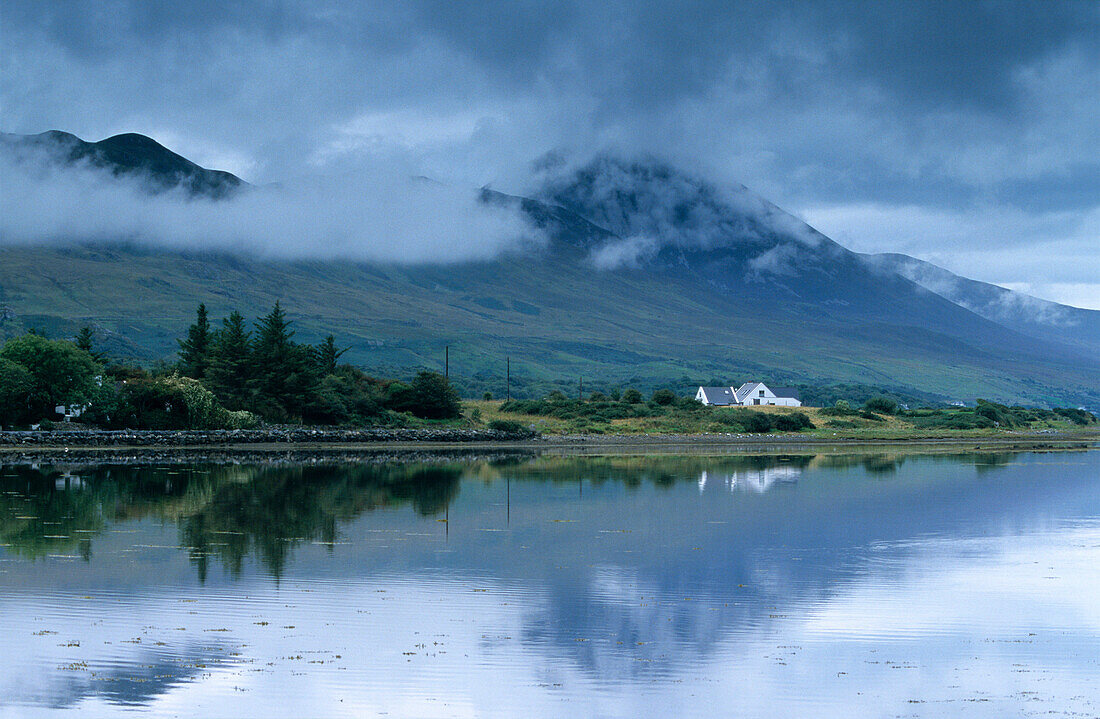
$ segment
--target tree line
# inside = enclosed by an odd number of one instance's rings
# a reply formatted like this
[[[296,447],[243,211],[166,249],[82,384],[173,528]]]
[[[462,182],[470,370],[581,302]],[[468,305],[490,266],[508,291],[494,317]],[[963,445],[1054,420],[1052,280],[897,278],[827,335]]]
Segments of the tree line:
[[[451,419],[461,416],[460,398],[447,379],[438,373],[422,371],[410,382],[373,377],[339,360],[348,349],[340,347],[332,334],[316,345],[296,342],[292,324],[278,301],[270,312],[250,325],[242,314],[234,310],[215,327],[204,304],[198,306],[195,319],[179,342],[178,362],[156,371],[131,364],[112,362],[95,349],[91,328],[83,328],[73,341],[51,340],[33,331],[7,341],[0,349],[0,426],[23,426],[54,417],[56,406],[77,407],[81,412],[74,420],[107,428],[193,429],[242,428],[261,422],[355,425],[401,425],[410,415],[425,419]]]

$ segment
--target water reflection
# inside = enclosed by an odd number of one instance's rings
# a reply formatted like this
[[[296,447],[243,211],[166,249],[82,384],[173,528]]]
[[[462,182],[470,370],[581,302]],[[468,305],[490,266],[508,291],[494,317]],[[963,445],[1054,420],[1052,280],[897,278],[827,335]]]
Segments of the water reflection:
[[[1100,583],[1100,453],[917,455],[892,454],[713,457],[541,457],[527,461],[369,465],[109,467],[7,467],[0,475],[0,618],[11,641],[0,692],[24,706],[133,705],[168,710],[178,696],[205,707],[244,706],[244,713],[339,714],[338,698],[397,715],[560,715],[563,701],[579,716],[743,715],[811,713],[821,716],[897,714],[1004,716],[1039,696],[1043,710],[1089,712],[1100,685],[1100,611],[1091,601]],[[324,705],[295,704],[295,694],[316,683],[328,687]]]

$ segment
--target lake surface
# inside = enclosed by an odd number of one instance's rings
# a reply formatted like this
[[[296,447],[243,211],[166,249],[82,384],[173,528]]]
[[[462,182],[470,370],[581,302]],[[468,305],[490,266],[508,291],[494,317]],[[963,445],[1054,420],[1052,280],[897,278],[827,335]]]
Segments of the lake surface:
[[[514,457],[491,461],[285,466],[7,466],[0,475],[0,717],[52,715],[500,717],[988,717],[1100,715],[1100,451],[958,455]]]

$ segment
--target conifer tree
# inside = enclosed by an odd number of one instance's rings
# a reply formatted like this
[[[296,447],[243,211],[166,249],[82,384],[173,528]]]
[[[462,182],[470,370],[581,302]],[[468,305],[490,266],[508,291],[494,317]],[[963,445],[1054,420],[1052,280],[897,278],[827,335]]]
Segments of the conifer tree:
[[[316,352],[318,368],[323,377],[335,373],[338,363],[339,358],[350,348],[337,349],[334,336],[330,334],[326,337],[324,341],[317,346]]]
[[[79,331],[74,342],[78,348],[86,352],[97,362],[102,363],[105,357],[103,353],[95,351],[93,340],[93,330],[88,326],[84,326]]]
[[[212,337],[212,333],[205,304],[199,304],[197,311],[196,322],[189,327],[187,339],[177,341],[180,347],[181,369],[186,376],[198,379],[204,378],[208,370],[210,360]]]
[[[229,409],[243,409],[249,406],[254,377],[251,336],[245,325],[245,318],[235,310],[229,317],[223,320],[223,327],[215,334],[206,380],[211,389]]]
[[[281,410],[289,417],[300,417],[303,408],[312,400],[317,388],[318,378],[317,364],[311,347],[293,342],[294,333],[280,305],[277,301],[271,312],[257,322],[254,355],[254,365],[256,369],[256,385],[259,395]]]

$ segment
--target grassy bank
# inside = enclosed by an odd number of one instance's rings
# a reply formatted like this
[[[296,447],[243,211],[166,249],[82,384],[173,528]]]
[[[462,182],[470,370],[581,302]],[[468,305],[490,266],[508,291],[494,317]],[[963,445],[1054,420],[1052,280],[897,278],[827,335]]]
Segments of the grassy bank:
[[[1017,422],[1012,426],[977,426],[975,410],[963,408],[883,414],[856,410],[840,413],[834,408],[794,408],[767,406],[744,409],[705,407],[692,401],[681,401],[665,406],[643,404],[629,411],[634,416],[614,417],[624,412],[607,411],[606,403],[582,403],[574,401],[549,412],[516,411],[517,407],[528,403],[507,403],[497,400],[465,401],[465,415],[487,424],[493,422],[514,422],[533,428],[542,435],[655,435],[762,434],[746,427],[746,420],[755,414],[765,415],[775,424],[776,418],[805,416],[813,426],[798,432],[808,438],[895,440],[950,437],[993,437],[1015,434],[1056,433],[1100,438],[1100,426],[1093,420],[1084,425],[1046,411],[1028,410],[1035,419]],[[538,410],[547,410],[544,403]]]

